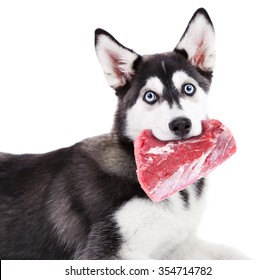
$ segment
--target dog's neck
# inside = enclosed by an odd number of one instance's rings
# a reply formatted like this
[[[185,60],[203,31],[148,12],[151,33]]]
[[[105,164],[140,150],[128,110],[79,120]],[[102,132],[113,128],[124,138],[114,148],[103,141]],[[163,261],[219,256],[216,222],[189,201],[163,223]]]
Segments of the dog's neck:
[[[83,142],[84,150],[88,152],[93,158],[101,168],[102,170],[108,174],[126,178],[127,179],[133,180],[137,181],[136,172],[136,167],[134,153],[134,148],[133,143],[126,139],[121,137],[113,131],[109,134],[107,134],[87,139]]]

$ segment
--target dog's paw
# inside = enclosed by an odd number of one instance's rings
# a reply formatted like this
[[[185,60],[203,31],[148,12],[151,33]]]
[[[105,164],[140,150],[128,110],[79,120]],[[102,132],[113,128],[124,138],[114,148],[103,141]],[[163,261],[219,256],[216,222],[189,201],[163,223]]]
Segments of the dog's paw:
[[[191,239],[187,240],[173,251],[169,257],[169,259],[176,259],[197,260],[249,260],[250,258],[236,249],[231,247],[226,246],[209,242],[199,239]]]

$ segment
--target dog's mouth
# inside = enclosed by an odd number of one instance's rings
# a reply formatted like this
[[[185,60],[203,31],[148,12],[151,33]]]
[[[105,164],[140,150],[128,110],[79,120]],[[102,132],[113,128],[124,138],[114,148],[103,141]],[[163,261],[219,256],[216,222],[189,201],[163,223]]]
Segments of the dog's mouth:
[[[201,125],[195,129],[194,128],[190,130],[190,132],[180,135],[182,134],[178,133],[177,134],[171,131],[165,131],[158,128],[159,129],[153,128],[152,131],[153,134],[158,140],[163,141],[171,141],[188,139],[192,137],[200,135],[202,132],[202,127]]]
[[[202,132],[202,126],[200,121],[198,124],[198,125],[190,127],[189,129],[187,126],[185,131],[181,131],[174,128],[175,129],[165,129],[167,130],[162,129],[159,127],[155,127],[151,129],[153,134],[158,140],[163,141],[171,141],[188,139],[192,137],[200,135]]]

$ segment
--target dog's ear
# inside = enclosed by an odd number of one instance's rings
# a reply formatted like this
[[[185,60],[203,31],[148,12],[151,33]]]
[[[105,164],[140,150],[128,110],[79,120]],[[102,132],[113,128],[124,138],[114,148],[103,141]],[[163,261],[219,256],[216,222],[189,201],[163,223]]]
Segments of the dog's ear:
[[[127,81],[130,81],[134,73],[134,68],[135,64],[141,57],[136,53],[132,50],[125,47],[117,41],[114,37],[104,30],[100,29],[96,29],[95,34],[95,47],[97,56],[105,74],[108,83],[112,88],[116,89],[126,84]]]
[[[195,12],[188,25],[184,33],[174,51],[182,54],[196,67],[204,71],[213,71],[214,66],[215,62],[215,37],[214,28],[211,20],[208,14],[205,9],[201,8]]]

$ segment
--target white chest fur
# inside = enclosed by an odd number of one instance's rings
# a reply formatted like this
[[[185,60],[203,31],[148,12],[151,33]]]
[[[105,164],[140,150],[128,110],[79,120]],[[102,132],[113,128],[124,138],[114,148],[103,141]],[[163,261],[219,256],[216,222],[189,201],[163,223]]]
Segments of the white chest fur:
[[[201,199],[197,200],[191,186],[189,189],[189,207],[185,208],[183,200],[179,194],[174,195],[165,201],[160,203],[154,203],[150,200],[138,198],[134,198],[124,205],[115,215],[115,219],[118,224],[120,229],[120,233],[123,237],[123,244],[119,254],[122,259],[158,259],[167,258],[169,254],[176,246],[184,241],[194,230],[198,222],[201,210]]]

